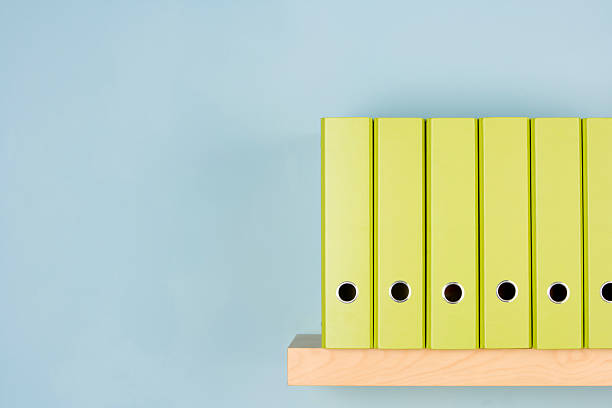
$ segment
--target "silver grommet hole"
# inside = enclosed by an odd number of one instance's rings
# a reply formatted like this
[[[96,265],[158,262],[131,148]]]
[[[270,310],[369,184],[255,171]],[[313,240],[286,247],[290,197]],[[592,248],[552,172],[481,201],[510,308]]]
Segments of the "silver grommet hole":
[[[517,287],[515,283],[509,280],[504,280],[497,285],[496,292],[498,299],[504,302],[512,302],[516,297],[518,293]]]
[[[555,282],[549,286],[547,291],[549,299],[554,303],[559,304],[566,302],[569,297],[569,289],[565,283],[559,282]]]
[[[354,302],[358,295],[358,291],[355,284],[347,281],[340,284],[337,289],[336,295],[339,300],[344,303],[350,303]]]
[[[600,291],[600,295],[601,297],[605,302],[612,303],[612,282],[605,282],[601,287]]]
[[[463,287],[459,283],[455,282],[450,282],[443,287],[442,292],[443,297],[448,303],[453,304],[459,303],[463,299],[464,293]]]
[[[406,301],[410,297],[411,293],[410,286],[406,282],[402,281],[396,281],[390,286],[389,290],[389,294],[392,299],[396,302],[401,303]]]

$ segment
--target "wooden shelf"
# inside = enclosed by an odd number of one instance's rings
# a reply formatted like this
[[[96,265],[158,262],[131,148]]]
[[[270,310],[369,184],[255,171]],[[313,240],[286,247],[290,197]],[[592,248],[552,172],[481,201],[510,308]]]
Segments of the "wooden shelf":
[[[320,335],[297,335],[287,350],[287,376],[289,385],[333,386],[612,386],[612,349],[543,350],[520,349],[436,350],[322,349]]]

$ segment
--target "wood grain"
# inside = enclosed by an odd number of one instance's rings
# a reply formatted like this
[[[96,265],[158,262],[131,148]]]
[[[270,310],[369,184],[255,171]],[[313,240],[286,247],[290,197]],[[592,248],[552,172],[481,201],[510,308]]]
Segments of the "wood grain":
[[[297,335],[289,347],[287,353],[287,376],[289,385],[380,386],[612,386],[612,349],[543,350],[520,349],[434,350],[425,349],[411,350],[349,349],[322,349],[320,335]]]

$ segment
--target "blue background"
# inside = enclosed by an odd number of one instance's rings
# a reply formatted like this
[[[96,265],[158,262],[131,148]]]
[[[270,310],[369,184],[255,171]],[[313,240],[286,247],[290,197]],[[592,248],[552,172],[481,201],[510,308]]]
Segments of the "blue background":
[[[581,388],[289,388],[286,384],[286,348],[295,334],[320,332],[320,116],[610,116],[612,112],[612,5],[603,1],[449,2],[133,2],[109,1],[87,4],[77,2],[5,3],[0,4],[0,407],[187,407],[220,406],[303,407],[442,406],[545,406],[570,407],[609,404],[610,390]]]

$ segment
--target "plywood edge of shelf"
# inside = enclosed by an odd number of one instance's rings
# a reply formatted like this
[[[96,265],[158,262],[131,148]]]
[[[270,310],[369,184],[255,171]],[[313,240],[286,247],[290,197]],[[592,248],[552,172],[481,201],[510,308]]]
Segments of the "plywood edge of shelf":
[[[554,350],[519,349],[433,350],[428,349],[408,350],[354,349],[321,349],[321,334],[298,334],[287,349],[287,375],[288,385],[314,386],[612,386],[612,349],[588,349]]]

